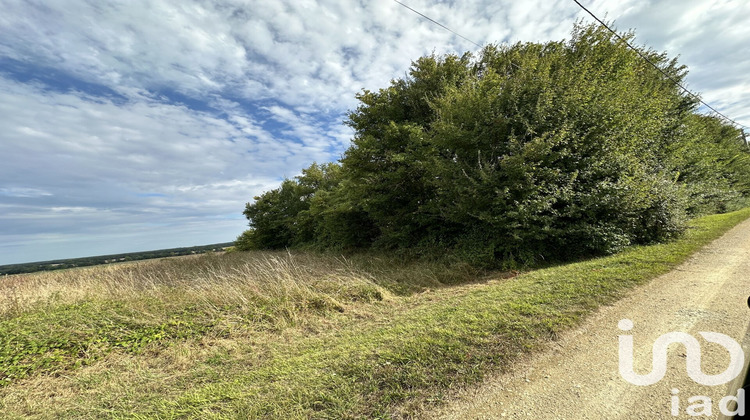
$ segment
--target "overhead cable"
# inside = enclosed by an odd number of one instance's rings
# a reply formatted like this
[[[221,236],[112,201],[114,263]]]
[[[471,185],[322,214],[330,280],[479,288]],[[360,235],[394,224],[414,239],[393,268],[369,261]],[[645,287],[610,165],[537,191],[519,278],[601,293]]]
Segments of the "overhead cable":
[[[702,104],[724,119],[741,128],[750,128],[749,127],[739,123],[720,112],[710,105],[701,99],[701,97],[689,90],[678,81],[653,62],[638,49],[633,46],[624,38],[580,3],[578,0],[572,0],[581,8],[624,43],[633,50],[642,58],[685,92],[696,99]]]
[[[627,40],[614,30],[609,27],[605,22],[600,19],[577,0],[573,0],[578,6],[586,12],[600,24],[608,30],[635,52],[643,59],[661,73],[684,92],[698,101],[716,114],[720,116],[727,121],[741,128],[750,128],[728,117],[706,102],[698,95],[688,89],[672,76],[667,73],[644,54],[637,48],[630,44]],[[397,0],[392,0],[400,5],[425,19],[437,25],[470,43],[480,48],[484,47],[477,43],[424,14]],[[519,67],[512,63],[515,67]]]
[[[427,16],[405,4],[397,0],[392,0],[400,5],[406,8],[422,17],[439,26],[447,30],[457,36],[475,45],[480,48],[483,48],[483,46],[477,43],[455,31],[451,29],[437,21]]]

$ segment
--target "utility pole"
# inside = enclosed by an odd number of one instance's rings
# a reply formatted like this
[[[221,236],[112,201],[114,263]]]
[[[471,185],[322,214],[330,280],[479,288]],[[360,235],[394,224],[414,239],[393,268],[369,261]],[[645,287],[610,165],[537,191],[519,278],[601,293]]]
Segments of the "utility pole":
[[[750,148],[750,143],[749,145],[748,140],[744,131],[744,129],[741,129],[742,138],[746,147]]]

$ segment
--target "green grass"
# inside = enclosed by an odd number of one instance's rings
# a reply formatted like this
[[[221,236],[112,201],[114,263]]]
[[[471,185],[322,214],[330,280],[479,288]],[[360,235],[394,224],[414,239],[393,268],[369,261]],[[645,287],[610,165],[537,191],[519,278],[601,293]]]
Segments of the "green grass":
[[[0,387],[32,374],[53,373],[90,364],[114,350],[138,354],[148,345],[155,342],[183,339],[203,335],[216,324],[210,316],[186,308],[166,314],[164,303],[152,299],[148,304],[152,312],[161,312],[158,316],[137,313],[119,301],[93,301],[55,306],[43,311],[34,311],[0,322]]]
[[[291,286],[273,296],[288,298],[283,306],[264,304],[275,328],[255,328],[259,303],[241,303],[254,294],[233,292],[230,306],[215,308],[220,299],[199,299],[199,292],[187,298],[164,292],[161,306],[154,303],[149,323],[142,316],[128,312],[139,305],[111,295],[107,305],[66,302],[43,314],[34,305],[6,317],[0,325],[4,355],[13,355],[13,343],[25,342],[23,364],[38,363],[41,348],[49,345],[41,339],[51,322],[81,326],[81,321],[65,321],[88,314],[90,329],[79,331],[78,343],[99,336],[101,353],[86,367],[75,369],[77,357],[64,346],[60,358],[24,373],[29,379],[14,381],[0,391],[0,409],[12,416],[159,418],[377,418],[408,417],[440,399],[446,390],[480,381],[486,374],[507,368],[522,355],[544,346],[560,332],[574,326],[597,307],[615,301],[629,289],[670,270],[700,248],[750,216],[750,208],[738,212],[699,218],[682,238],[671,243],[633,248],[617,255],[533,271],[512,278],[465,286],[441,287],[436,266],[406,265],[384,262],[337,265],[331,262],[305,272],[301,267],[315,263],[313,256],[291,271],[318,285],[290,297]],[[43,393],[39,389],[67,396],[50,405],[33,401]],[[398,297],[388,291],[407,289],[409,272],[422,287]],[[173,330],[165,321],[171,317],[196,328]],[[174,313],[178,309],[191,302],[190,310]],[[335,282],[325,273],[339,273]],[[223,267],[214,261],[215,271]]]
[[[148,415],[201,417],[210,413],[220,417],[238,414],[254,417],[316,417],[327,418],[388,417],[395,414],[407,414],[417,401],[435,397],[441,390],[478,381],[488,372],[506,366],[521,354],[530,351],[562,330],[578,323],[582,317],[600,305],[613,302],[627,289],[668,271],[695,251],[750,215],[750,210],[698,219],[685,237],[672,243],[632,249],[619,255],[531,272],[501,283],[480,288],[406,313],[392,319],[389,325],[364,331],[346,331],[335,337],[311,338],[297,345],[283,348],[262,368],[249,371],[224,384],[212,384],[171,401]]]
[[[392,290],[404,295],[441,285],[436,265],[403,261],[399,263],[375,258],[354,262],[341,258],[318,256],[308,254],[294,255],[279,252],[204,256],[188,259],[171,259],[154,262],[43,273],[4,278],[0,286],[4,294],[0,300],[0,378],[0,387],[36,374],[56,374],[94,362],[114,351],[139,354],[149,345],[167,346],[176,341],[208,335],[214,338],[227,337],[239,331],[268,335],[333,312],[343,312],[344,306],[379,301]],[[444,273],[453,279],[470,274]]]

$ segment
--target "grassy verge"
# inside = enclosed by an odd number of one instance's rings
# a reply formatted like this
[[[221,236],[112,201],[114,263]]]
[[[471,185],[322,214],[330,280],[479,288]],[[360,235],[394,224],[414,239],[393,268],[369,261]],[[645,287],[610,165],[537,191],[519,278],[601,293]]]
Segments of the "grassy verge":
[[[438,277],[433,270],[380,266],[380,272],[330,266],[295,273],[319,284],[305,293],[289,297],[290,285],[275,296],[287,296],[291,309],[273,319],[299,320],[283,323],[290,328],[258,330],[253,320],[260,304],[238,299],[266,294],[243,289],[233,280],[235,288],[233,305],[213,310],[222,299],[207,299],[205,292],[179,299],[161,290],[173,310],[191,301],[192,309],[183,311],[206,330],[195,329],[194,336],[178,336],[167,326],[163,334],[143,345],[128,344],[117,356],[108,355],[84,368],[53,377],[49,373],[10,384],[0,392],[0,409],[10,415],[160,418],[188,417],[201,418],[377,418],[404,417],[418,412],[423,405],[438,400],[446,389],[479,381],[487,372],[504,369],[522,354],[544,345],[559,332],[574,325],[598,306],[617,300],[625,291],[673,268],[701,247],[750,216],[750,208],[739,212],[698,218],[682,239],[666,244],[634,248],[617,255],[529,272],[511,279],[417,294],[381,298],[389,292],[373,279],[386,275],[386,285],[407,281],[409,271],[424,285]],[[145,328],[148,337],[174,310],[154,311],[154,321]],[[39,316],[32,304],[27,310],[7,316],[6,322],[14,323],[25,316]],[[59,398],[49,405],[33,401],[52,392]],[[245,329],[226,327],[232,319],[245,325]],[[341,274],[336,282],[326,282],[330,272]],[[331,304],[310,304],[312,297]],[[358,285],[351,294],[350,282]],[[112,325],[127,325],[123,319]]]
[[[307,254],[293,255],[279,252],[203,256],[7,277],[0,280],[0,387],[30,376],[41,374],[57,374],[95,362],[114,351],[140,355],[146,347],[167,346],[175,341],[201,337],[225,338],[238,334],[268,335],[344,310],[345,306],[359,305],[382,300],[393,292],[406,295],[431,287],[440,287],[444,278],[469,277],[470,271],[441,273],[438,265],[369,259],[361,261]]]

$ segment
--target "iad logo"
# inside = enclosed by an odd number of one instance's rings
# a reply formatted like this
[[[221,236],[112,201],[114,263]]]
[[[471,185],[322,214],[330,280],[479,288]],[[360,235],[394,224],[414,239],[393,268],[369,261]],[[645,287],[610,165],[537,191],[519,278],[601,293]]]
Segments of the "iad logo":
[[[651,372],[645,375],[635,374],[633,367],[633,335],[619,335],[619,370],[622,377],[627,381],[635,385],[646,386],[657,383],[664,377],[667,367],[667,356],[668,346],[673,343],[680,343],[684,345],[686,352],[686,369],[689,377],[694,381],[702,385],[713,386],[727,383],[735,378],[741,373],[744,362],[744,354],[740,345],[732,338],[724,334],[712,332],[698,332],[706,341],[719,344],[725,348],[730,354],[730,364],[724,372],[716,375],[707,375],[702,372],[701,365],[701,348],[697,339],[685,332],[670,332],[659,336],[652,346],[652,367]],[[621,319],[618,324],[619,330],[628,331],[633,328],[633,322],[628,319]]]
[[[636,374],[634,370],[633,339],[632,335],[619,335],[619,372],[624,379],[632,384],[640,386],[646,386],[654,384],[663,379],[667,369],[667,356],[668,346],[673,343],[680,343],[685,347],[686,359],[686,370],[689,377],[697,383],[707,386],[713,386],[725,384],[736,378],[742,371],[744,364],[744,353],[740,345],[732,338],[724,334],[712,332],[698,332],[707,342],[719,344],[729,352],[730,360],[729,365],[725,371],[716,375],[705,375],[701,368],[701,346],[696,338],[684,332],[669,332],[658,337],[652,346],[652,364],[651,371],[644,375]],[[722,398],[719,404],[720,411],[726,415],[744,415],[745,409],[744,389],[739,389],[736,396],[727,396]],[[698,395],[688,398],[688,403],[693,403],[684,411],[691,416],[712,416],[712,402],[710,397]],[[672,389],[671,402],[671,414],[676,417],[681,413],[679,395],[679,389]],[[618,328],[623,331],[630,331],[633,327],[633,322],[628,319],[621,319],[618,324]],[[736,409],[730,411],[729,406],[734,402]]]

